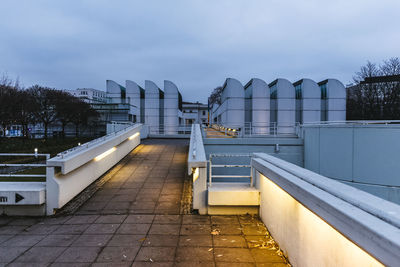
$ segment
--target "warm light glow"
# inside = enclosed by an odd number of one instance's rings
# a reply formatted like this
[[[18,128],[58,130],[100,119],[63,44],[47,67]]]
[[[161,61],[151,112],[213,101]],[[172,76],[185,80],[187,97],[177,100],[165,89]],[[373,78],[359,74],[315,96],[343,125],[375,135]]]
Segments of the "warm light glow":
[[[199,177],[199,168],[195,168],[195,171],[193,173],[193,182],[195,182]]]
[[[129,137],[128,139],[131,140],[140,135],[139,131],[138,133],[136,133]]]
[[[261,173],[260,178],[261,204],[261,218],[281,248],[289,254],[289,262],[291,259],[291,254],[295,264],[307,266],[307,262],[312,261],[317,266],[327,265],[328,260],[332,260],[331,264],[338,266],[382,266],[382,264],[354,243],[349,240],[334,228],[299,202],[275,183]],[[300,241],[308,249],[300,250],[297,247]],[[295,255],[297,251],[301,251],[301,256]]]
[[[35,148],[34,151],[36,154],[38,152],[38,148]]]
[[[95,161],[99,161],[107,156],[116,150],[116,147],[114,147],[110,149],[101,154],[94,158]]]
[[[78,143],[78,146],[82,145],[80,144],[82,143]]]

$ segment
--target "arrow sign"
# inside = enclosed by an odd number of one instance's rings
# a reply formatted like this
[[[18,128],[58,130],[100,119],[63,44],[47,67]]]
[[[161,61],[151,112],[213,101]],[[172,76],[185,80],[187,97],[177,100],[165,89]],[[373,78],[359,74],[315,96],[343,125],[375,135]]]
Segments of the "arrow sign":
[[[21,195],[17,193],[15,193],[15,203],[17,203],[24,199],[25,198]]]

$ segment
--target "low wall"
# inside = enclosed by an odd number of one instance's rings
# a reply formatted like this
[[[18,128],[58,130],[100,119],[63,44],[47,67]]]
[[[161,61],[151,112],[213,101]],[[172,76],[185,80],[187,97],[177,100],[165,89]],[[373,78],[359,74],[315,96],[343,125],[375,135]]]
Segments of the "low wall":
[[[192,127],[190,141],[188,157],[188,173],[189,175],[193,174],[193,209],[199,210],[199,214],[207,214],[207,161],[203,143],[202,135],[201,130],[199,124],[193,124]]]
[[[256,188],[260,190],[261,199],[260,204],[260,216],[272,235],[286,255],[293,266],[380,266],[384,265],[395,266],[400,262],[400,206],[374,196],[352,187],[322,176],[305,169],[263,153],[257,153],[252,160],[252,166],[255,171]]]
[[[57,209],[62,207],[117,163],[137,146],[140,144],[141,137],[140,132],[142,128],[142,124],[137,124],[105,137],[92,141],[89,145],[83,144],[81,148],[59,156],[52,158],[47,161],[46,196],[47,215],[53,215]]]

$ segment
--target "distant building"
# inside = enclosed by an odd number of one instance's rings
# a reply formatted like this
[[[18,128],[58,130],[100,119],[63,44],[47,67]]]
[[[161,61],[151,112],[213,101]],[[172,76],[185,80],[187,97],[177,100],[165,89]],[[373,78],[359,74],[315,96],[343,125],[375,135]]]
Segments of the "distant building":
[[[107,103],[107,96],[106,92],[99,90],[91,88],[77,88],[79,89],[67,91],[70,93],[76,97],[77,97],[90,104],[94,103],[98,104],[99,103]]]
[[[193,103],[194,102],[183,102],[182,104],[183,120],[185,125],[198,124],[204,124],[208,123],[208,105],[197,102]]]

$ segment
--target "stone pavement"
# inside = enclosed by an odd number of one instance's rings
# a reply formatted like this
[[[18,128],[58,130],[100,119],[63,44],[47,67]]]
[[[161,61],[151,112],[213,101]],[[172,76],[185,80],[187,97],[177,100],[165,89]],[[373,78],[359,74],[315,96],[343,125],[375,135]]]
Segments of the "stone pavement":
[[[127,163],[84,204],[73,214],[49,218],[24,218],[0,217],[0,266],[286,266],[284,258],[279,256],[279,251],[260,219],[249,216],[205,216],[180,214],[180,210],[185,173],[188,140],[161,140],[151,139],[145,141],[130,154]]]

